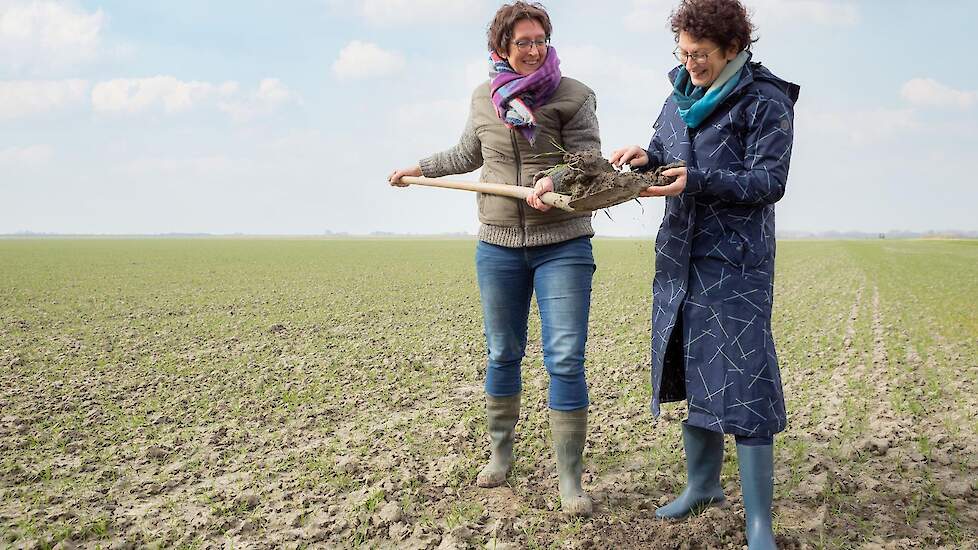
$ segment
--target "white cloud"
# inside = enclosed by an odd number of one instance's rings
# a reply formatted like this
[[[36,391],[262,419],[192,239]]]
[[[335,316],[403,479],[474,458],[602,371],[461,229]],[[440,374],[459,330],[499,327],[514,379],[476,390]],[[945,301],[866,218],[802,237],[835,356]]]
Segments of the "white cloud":
[[[762,27],[769,23],[788,24],[793,23],[803,25],[817,24],[829,26],[852,26],[858,24],[860,20],[860,12],[856,2],[843,0],[746,0],[745,4],[751,14],[755,23]]]
[[[16,147],[4,149],[0,149],[0,166],[19,165],[39,165],[50,161],[53,156],[53,151],[51,147],[47,145],[34,145],[25,147]]]
[[[469,20],[476,18],[485,18],[487,13],[492,13],[487,0],[357,0],[353,3],[343,2],[345,8],[353,7],[356,15],[362,17],[372,24],[386,26],[405,25],[420,22],[430,25]],[[341,3],[335,3],[338,7]]]
[[[591,87],[596,91],[599,105],[608,100],[621,101],[627,105],[639,105],[651,101],[658,109],[660,101],[668,95],[672,89],[664,70],[649,68],[615,52],[591,45],[565,47],[560,49],[561,69],[564,75],[580,80]]]
[[[246,122],[260,115],[270,113],[282,105],[292,102],[299,102],[298,96],[277,78],[266,78],[261,80],[255,92],[251,93],[248,97],[222,101],[218,102],[218,108],[239,122]]]
[[[239,121],[247,121],[261,114],[266,114],[287,103],[299,101],[299,97],[278,78],[266,78],[261,80],[253,91],[243,92],[239,83],[234,81],[219,83],[195,81],[182,81],[172,76],[157,76],[149,78],[129,79],[117,79],[101,82],[95,85],[91,94],[92,105],[97,112],[135,114],[151,111],[162,111],[170,114],[183,112],[199,107],[215,108]]]
[[[752,21],[761,28],[769,24],[788,25],[793,24],[808,25],[813,23],[830,26],[849,26],[857,24],[860,19],[859,9],[855,2],[838,0],[746,0],[744,3],[752,17]],[[672,0],[632,0],[630,9],[624,18],[624,28],[635,31],[657,31],[669,28],[668,18],[678,3]]]
[[[256,94],[256,98],[261,101],[271,104],[279,104],[287,102],[294,99],[294,95],[278,78],[265,78],[259,84],[258,90]]]
[[[101,33],[105,18],[101,10],[87,12],[69,2],[60,2],[48,0],[0,0],[0,62],[17,70],[27,69],[31,72],[70,65],[92,59],[98,52]]]
[[[0,119],[42,115],[59,111],[76,104],[81,105],[90,97],[91,105],[96,112],[134,114],[155,110],[171,113],[183,112],[199,106],[215,107],[239,120],[248,120],[259,114],[267,114],[287,103],[300,101],[297,95],[278,78],[266,78],[260,81],[254,91],[243,94],[237,82],[214,83],[194,81],[182,81],[172,76],[156,76],[151,78],[117,79],[96,83],[93,88],[88,81],[76,79],[66,80],[40,80],[0,81]]]
[[[978,102],[978,91],[962,91],[954,89],[930,78],[915,78],[905,83],[901,89],[901,95],[903,99],[915,105],[922,106],[969,108]]]
[[[835,139],[842,137],[852,145],[864,146],[899,140],[909,132],[919,129],[920,123],[912,109],[880,109],[849,111],[810,111],[802,102],[796,110],[796,136],[805,135],[811,132]]]
[[[340,52],[332,67],[334,74],[342,80],[350,80],[389,76],[397,73],[403,70],[406,64],[404,56],[400,52],[384,50],[375,44],[354,40],[345,46]]]
[[[136,113],[160,107],[167,113],[176,113],[191,109],[194,105],[214,98],[231,96],[238,91],[239,85],[233,81],[217,84],[195,81],[185,82],[171,76],[156,76],[156,77],[137,79],[116,79],[96,84],[92,92],[92,104],[97,111],[104,112]]]
[[[630,9],[624,17],[624,27],[629,30],[641,32],[668,29],[668,18],[674,6],[673,2],[665,0],[632,0]]]
[[[74,103],[79,103],[84,100],[89,87],[88,81],[80,80],[61,80],[57,81],[0,81],[0,119],[48,113],[54,111],[62,109]]]

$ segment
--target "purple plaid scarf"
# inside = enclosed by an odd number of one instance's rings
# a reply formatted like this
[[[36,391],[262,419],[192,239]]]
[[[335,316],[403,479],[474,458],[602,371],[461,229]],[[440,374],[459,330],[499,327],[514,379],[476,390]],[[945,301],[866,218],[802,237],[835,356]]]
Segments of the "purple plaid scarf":
[[[517,128],[532,146],[537,134],[536,120],[533,114],[533,110],[549,101],[561,81],[560,62],[555,49],[551,46],[541,67],[529,75],[521,75],[512,68],[507,60],[500,57],[494,52],[490,53],[491,68],[490,72],[491,86],[491,98],[500,119],[510,128]]]

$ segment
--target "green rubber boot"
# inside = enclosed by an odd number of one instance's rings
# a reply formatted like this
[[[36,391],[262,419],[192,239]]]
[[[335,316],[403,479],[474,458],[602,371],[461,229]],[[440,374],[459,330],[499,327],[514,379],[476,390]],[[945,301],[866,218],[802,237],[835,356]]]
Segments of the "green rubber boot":
[[[587,407],[573,411],[561,411],[550,409],[550,420],[559,478],[559,490],[562,510],[566,515],[589,517],[592,513],[592,501],[582,488],[581,481],[583,466],[582,455],[586,439],[587,425]]]
[[[497,398],[486,394],[486,403],[488,431],[490,438],[491,453],[489,462],[480,472],[477,477],[477,486],[486,488],[499,486],[505,483],[507,474],[512,464],[513,458],[513,446],[515,435],[515,427],[519,418],[521,393],[512,396]]]

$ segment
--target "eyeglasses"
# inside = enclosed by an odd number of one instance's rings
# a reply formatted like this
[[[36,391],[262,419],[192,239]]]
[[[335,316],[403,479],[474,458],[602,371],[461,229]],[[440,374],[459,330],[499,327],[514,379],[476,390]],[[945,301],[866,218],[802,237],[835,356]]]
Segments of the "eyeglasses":
[[[706,53],[691,53],[683,52],[678,46],[673,52],[674,57],[681,63],[685,65],[689,59],[693,60],[694,64],[702,64],[706,62],[709,55],[719,50],[720,46],[711,51]]]
[[[538,48],[543,48],[547,47],[549,43],[549,39],[545,39],[529,40],[524,39],[522,40],[513,41],[517,48],[521,52],[525,52],[529,51],[531,46]]]

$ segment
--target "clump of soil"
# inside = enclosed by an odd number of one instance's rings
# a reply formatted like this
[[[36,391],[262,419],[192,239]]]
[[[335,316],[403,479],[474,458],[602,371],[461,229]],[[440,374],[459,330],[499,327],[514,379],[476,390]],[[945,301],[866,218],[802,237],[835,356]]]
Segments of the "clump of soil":
[[[661,173],[672,168],[685,166],[684,161],[659,167],[647,172],[620,172],[596,150],[576,153],[565,153],[563,161],[570,169],[563,179],[567,194],[571,196],[571,207],[577,210],[595,210],[612,206],[637,198],[642,190],[654,186],[663,186],[673,183],[677,176],[665,177]]]

